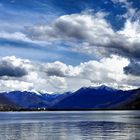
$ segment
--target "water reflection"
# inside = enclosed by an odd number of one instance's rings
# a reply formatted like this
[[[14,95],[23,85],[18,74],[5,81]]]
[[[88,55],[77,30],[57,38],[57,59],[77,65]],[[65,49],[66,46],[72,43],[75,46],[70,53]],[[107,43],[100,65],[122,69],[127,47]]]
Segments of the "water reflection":
[[[29,140],[27,139],[34,140],[138,140],[140,137],[140,112],[121,112],[117,113],[111,112],[86,112],[75,112],[67,113],[62,112],[44,113],[37,112],[35,113],[0,113],[0,140]]]

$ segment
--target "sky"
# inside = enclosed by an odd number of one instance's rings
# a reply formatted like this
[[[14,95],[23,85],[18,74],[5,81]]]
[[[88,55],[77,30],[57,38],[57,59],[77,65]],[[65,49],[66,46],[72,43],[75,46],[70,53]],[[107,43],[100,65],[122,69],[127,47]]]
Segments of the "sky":
[[[51,92],[59,93],[76,90],[82,87],[105,85],[115,88],[124,89],[131,89],[140,87],[140,17],[140,1],[136,0],[66,0],[30,0],[26,1],[24,0],[0,0],[0,91],[28,90],[53,93]]]

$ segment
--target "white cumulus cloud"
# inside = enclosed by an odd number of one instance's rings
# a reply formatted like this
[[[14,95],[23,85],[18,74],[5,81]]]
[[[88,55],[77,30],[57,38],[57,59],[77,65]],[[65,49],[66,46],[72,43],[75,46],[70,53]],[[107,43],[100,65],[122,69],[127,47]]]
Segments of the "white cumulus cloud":
[[[2,64],[3,60],[8,64],[4,67],[7,67],[9,70],[9,65],[16,66],[16,68],[24,68],[27,73],[24,75],[17,76],[16,74],[11,76],[11,75],[8,70],[8,75],[0,75],[0,87],[1,91],[18,90],[32,90],[41,91],[58,92],[62,92],[67,91],[76,90],[81,87],[85,86],[89,86],[103,84],[117,88],[127,88],[129,87],[134,88],[140,86],[138,83],[139,83],[140,78],[133,75],[129,76],[125,73],[124,72],[124,68],[129,66],[131,62],[127,59],[116,55],[112,55],[111,57],[101,59],[100,61],[95,60],[91,60],[80,64],[76,66],[68,65],[58,61],[50,63],[46,62],[47,63],[38,63],[32,62],[28,60],[20,59],[13,56],[5,57],[0,59],[0,64]],[[17,73],[17,69],[12,69],[11,73]]]

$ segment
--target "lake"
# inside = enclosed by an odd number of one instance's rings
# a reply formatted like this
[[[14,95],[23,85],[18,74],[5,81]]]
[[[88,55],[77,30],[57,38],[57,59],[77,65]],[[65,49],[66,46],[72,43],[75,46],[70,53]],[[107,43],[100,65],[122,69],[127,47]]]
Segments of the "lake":
[[[51,111],[49,112],[1,112],[0,115],[0,140],[140,140],[140,111],[68,111],[70,112],[62,111]]]

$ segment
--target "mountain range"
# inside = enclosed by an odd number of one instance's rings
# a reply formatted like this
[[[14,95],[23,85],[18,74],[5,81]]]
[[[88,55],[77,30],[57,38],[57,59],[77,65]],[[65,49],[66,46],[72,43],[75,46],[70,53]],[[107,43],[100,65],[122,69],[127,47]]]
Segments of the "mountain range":
[[[55,94],[57,93],[52,94],[46,93],[45,94],[33,92],[25,91],[20,91],[4,92],[0,93],[0,109],[1,111],[14,110],[78,110],[107,109],[140,109],[140,89],[128,90],[125,91],[123,90],[114,89],[103,85],[99,87],[83,87],[78,90],[74,92],[66,92],[62,94]]]

